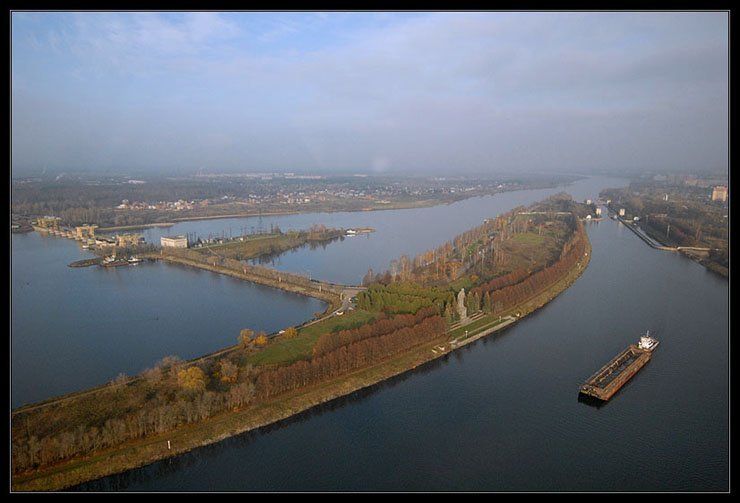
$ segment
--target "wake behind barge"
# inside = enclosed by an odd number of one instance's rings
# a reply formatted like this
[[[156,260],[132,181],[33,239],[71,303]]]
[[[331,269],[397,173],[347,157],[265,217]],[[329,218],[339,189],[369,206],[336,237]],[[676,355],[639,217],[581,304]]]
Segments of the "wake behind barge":
[[[580,393],[606,402],[649,361],[653,351],[659,343],[648,334],[642,336],[638,344],[631,344],[587,380],[580,388]]]

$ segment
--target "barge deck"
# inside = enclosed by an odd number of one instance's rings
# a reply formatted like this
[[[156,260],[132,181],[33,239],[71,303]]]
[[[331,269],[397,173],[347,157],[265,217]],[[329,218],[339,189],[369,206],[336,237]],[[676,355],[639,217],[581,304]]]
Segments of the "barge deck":
[[[580,393],[604,401],[608,400],[651,359],[651,351],[638,348],[636,345],[632,344],[624,350],[590,377],[580,388]]]

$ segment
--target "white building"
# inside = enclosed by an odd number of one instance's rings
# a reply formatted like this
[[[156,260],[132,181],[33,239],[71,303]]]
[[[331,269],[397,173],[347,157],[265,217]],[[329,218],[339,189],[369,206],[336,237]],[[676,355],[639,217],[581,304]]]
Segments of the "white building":
[[[176,236],[161,236],[160,241],[162,247],[184,248],[188,248],[188,244],[187,237],[183,235]]]
[[[625,210],[626,209],[623,208],[619,209],[619,216],[625,216]]]

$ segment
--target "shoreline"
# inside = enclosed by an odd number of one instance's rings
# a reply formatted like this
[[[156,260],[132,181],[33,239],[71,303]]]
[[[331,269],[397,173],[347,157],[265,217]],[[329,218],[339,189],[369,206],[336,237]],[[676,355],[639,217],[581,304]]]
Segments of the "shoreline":
[[[339,294],[331,290],[320,290],[307,288],[286,282],[279,282],[257,275],[241,272],[223,267],[206,264],[189,260],[185,258],[168,255],[146,254],[142,254],[141,257],[172,264],[177,264],[198,269],[209,271],[214,273],[226,275],[249,282],[318,299],[327,303],[334,309],[339,308],[341,305]]]
[[[155,223],[135,225],[123,226],[99,227],[96,231],[105,233],[105,232],[121,230],[131,230],[151,228],[166,227],[170,227],[176,224],[173,222],[163,222],[161,223]]]
[[[617,215],[617,221],[620,222],[651,248],[662,251],[668,251],[677,253],[688,259],[693,261],[704,267],[705,269],[726,279],[729,279],[729,270],[718,264],[707,260],[707,258],[697,254],[690,253],[688,250],[696,249],[693,247],[669,246],[662,242],[657,238],[651,235],[648,231],[641,227],[637,228],[622,217]]]
[[[413,370],[513,324],[542,308],[570,287],[586,269],[591,259],[591,244],[586,232],[586,253],[567,274],[552,285],[502,314],[502,318],[518,311],[522,315],[507,323],[493,320],[454,345],[450,344],[450,331],[435,340],[420,345],[376,365],[343,375],[328,381],[282,394],[266,402],[217,415],[200,422],[183,426],[170,432],[126,443],[110,449],[48,467],[44,471],[14,477],[11,484],[12,491],[48,491],[61,490],[89,481],[134,469],[211,444],[242,433],[277,423],[339,398],[347,396]],[[441,352],[432,351],[441,344],[446,348]],[[173,443],[170,451],[165,447],[168,440]]]
[[[370,207],[350,209],[315,209],[245,213],[183,217],[177,217],[171,218],[172,222],[156,223],[136,225],[99,228],[100,232],[112,230],[132,229],[156,227],[169,227],[181,222],[234,218],[253,218],[265,216],[275,216],[324,213],[338,213],[343,212],[347,213],[425,208],[443,205],[448,205],[476,197],[486,197],[509,192],[514,192],[526,190],[539,190],[556,188],[571,185],[582,178],[573,181],[544,187],[526,187],[481,194],[467,195],[463,197],[442,200],[428,199],[406,203],[390,203],[381,207]]]

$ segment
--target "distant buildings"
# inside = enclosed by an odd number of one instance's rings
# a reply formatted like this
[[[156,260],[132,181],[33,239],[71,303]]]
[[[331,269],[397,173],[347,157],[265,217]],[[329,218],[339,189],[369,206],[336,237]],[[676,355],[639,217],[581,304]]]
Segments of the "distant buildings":
[[[143,236],[139,234],[120,234],[116,236],[116,245],[120,247],[135,246],[139,244],[143,240]]]
[[[624,208],[620,208],[619,211],[619,216],[625,216],[625,210]]]
[[[95,239],[95,229],[99,227],[96,225],[84,225],[75,227],[75,239],[82,241],[82,240]]]
[[[36,219],[36,225],[41,228],[46,229],[58,229],[60,224],[61,218],[57,217],[47,216]]]
[[[722,185],[713,187],[712,195],[711,197],[712,201],[719,201],[726,202],[728,195],[728,188]]]
[[[99,236],[95,238],[95,244],[96,248],[105,248],[112,247],[116,245],[116,241],[114,237],[106,236]]]
[[[183,248],[188,248],[188,241],[186,236],[182,235],[176,236],[163,236],[159,239],[162,247]]]

